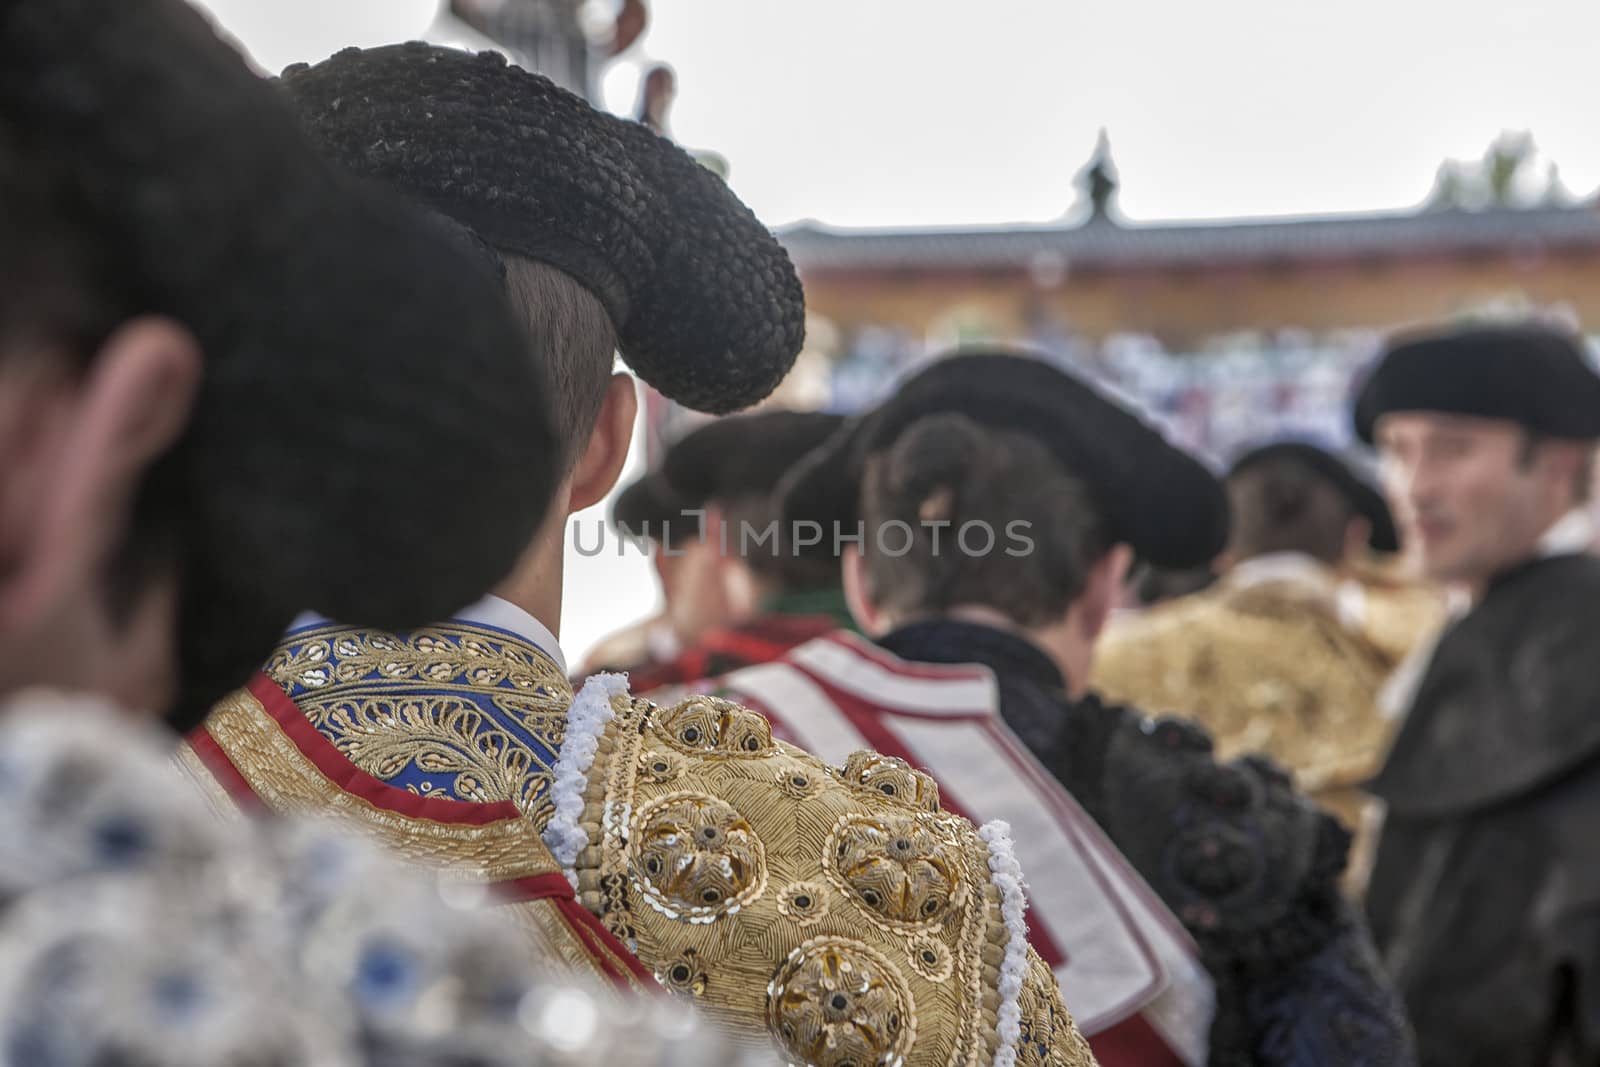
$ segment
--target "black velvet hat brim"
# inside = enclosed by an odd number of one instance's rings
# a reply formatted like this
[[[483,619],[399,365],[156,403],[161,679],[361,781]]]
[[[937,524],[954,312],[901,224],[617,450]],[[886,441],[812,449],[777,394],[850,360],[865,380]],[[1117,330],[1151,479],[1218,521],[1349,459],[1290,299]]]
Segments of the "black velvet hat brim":
[[[851,421],[786,477],[781,489],[785,522],[808,520],[852,530],[860,520],[859,499],[866,458],[889,447],[904,430],[922,418],[941,413],[960,413],[988,427],[1031,435],[1045,445],[1066,470],[1084,480],[1113,538],[1130,546],[1140,558],[1160,567],[1186,568],[1206,564],[1224,550],[1229,530],[1228,500],[1219,481],[1194,458],[1167,443],[1157,431],[1091,387],[1032,356],[1004,349],[962,351],[938,360],[906,382],[879,409]]]
[[[719,419],[697,428],[669,448],[662,469],[667,481],[679,494],[700,503],[770,495],[788,470],[831,437],[846,422],[843,416],[818,412],[764,411]]]

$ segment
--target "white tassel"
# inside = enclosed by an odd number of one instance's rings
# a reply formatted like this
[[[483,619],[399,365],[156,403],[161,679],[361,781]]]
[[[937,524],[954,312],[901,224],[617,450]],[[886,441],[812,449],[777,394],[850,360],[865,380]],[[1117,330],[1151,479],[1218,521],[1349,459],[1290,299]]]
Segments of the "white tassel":
[[[998,1044],[993,1067],[1015,1067],[1021,1032],[1020,996],[1027,967],[1027,926],[1025,918],[1026,902],[1021,868],[1015,855],[1009,824],[998,820],[983,824],[978,835],[988,844],[990,869],[1001,896],[1001,913],[1009,934],[1001,964],[998,988],[1000,1003],[997,1015]]]
[[[612,704],[614,698],[629,695],[626,674],[601,673],[590,676],[569,707],[563,743],[553,773],[552,795],[555,812],[541,836],[575,888],[577,883],[576,864],[578,857],[589,844],[588,832],[580,825],[585,803],[584,796],[588,787],[588,773],[597,754],[599,740],[615,713]]]

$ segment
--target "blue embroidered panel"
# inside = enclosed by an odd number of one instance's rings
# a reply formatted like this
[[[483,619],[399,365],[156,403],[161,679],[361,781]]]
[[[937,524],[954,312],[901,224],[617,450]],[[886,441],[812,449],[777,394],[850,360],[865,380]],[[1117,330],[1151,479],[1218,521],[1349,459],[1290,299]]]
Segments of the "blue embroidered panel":
[[[317,730],[359,769],[387,783],[421,795],[482,802],[511,801],[542,825],[551,813],[550,789],[572,692],[565,674],[548,654],[515,633],[482,624],[454,621],[399,634],[327,623],[289,633],[263,671],[285,690]]]

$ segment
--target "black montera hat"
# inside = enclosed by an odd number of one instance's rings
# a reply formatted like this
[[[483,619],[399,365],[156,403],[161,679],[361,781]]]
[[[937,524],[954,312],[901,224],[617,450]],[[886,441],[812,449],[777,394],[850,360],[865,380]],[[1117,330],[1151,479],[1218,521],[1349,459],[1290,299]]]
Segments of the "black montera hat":
[[[846,421],[844,416],[818,412],[772,410],[721,418],[696,428],[670,447],[661,470],[676,491],[699,504],[772,494],[782,477],[799,461],[830,438]]]
[[[1093,388],[1035,356],[1013,350],[988,348],[959,351],[936,361],[907,381],[881,407],[851,422],[789,474],[782,487],[785,522],[808,520],[853,529],[860,520],[859,499],[867,457],[888,449],[909,426],[926,416],[957,412],[991,428],[1030,435],[1045,445],[1064,468],[1084,481],[1113,539],[1129,544],[1143,560],[1159,566],[1181,568],[1204,564],[1223,551],[1229,531],[1228,501],[1219,481],[1192,457],[1167,443],[1159,432]]]
[[[314,136],[345,166],[411,194],[474,230],[494,248],[549,264],[572,276],[600,300],[617,329],[622,356],[651,386],[689,407],[715,413],[737,410],[764,398],[786,374],[800,351],[804,328],[803,292],[789,257],[777,240],[717,177],[676,146],[642,126],[598,111],[544,77],[508,65],[503,57],[413,43],[365,50],[347,49],[318,64],[290,66],[283,77]]]
[[[1543,436],[1583,440],[1600,439],[1600,379],[1585,357],[1583,339],[1562,330],[1534,323],[1437,329],[1395,337],[1360,391],[1354,409],[1355,430],[1363,442],[1373,443],[1377,419],[1392,412],[1430,412],[1509,420]]]
[[[703,513],[698,512],[699,504],[676,492],[660,469],[644,474],[618,493],[612,505],[611,520],[623,535],[654,540],[670,549],[698,538],[701,534]]]

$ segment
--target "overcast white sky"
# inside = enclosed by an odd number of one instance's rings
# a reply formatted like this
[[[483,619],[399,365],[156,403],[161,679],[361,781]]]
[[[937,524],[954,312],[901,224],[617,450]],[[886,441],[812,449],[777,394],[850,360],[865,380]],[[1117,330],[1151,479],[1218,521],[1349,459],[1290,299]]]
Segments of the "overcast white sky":
[[[1600,6],[1589,0],[1346,0],[1338,4],[1272,0],[990,0],[653,0],[649,36],[605,80],[612,109],[631,110],[640,59],[670,61],[680,74],[673,130],[684,145],[718,150],[731,160],[733,187],[773,225],[809,217],[843,225],[919,225],[1051,220],[1070,207],[1072,179],[1105,126],[1124,182],[1120,201],[1127,215],[1140,220],[1404,208],[1424,198],[1442,158],[1476,158],[1502,129],[1530,130],[1574,193],[1600,188],[1600,127],[1592,101]],[[266,68],[323,56],[348,43],[372,44],[418,36],[432,22],[435,0],[205,0]]]
[[[1529,130],[1572,191],[1588,196],[1600,185],[1600,126],[1593,83],[1600,14],[1595,0],[1345,0],[1337,4],[1287,0],[785,0],[652,0],[649,35],[605,77],[607,104],[631,112],[640,68],[654,59],[671,62],[680,78],[673,133],[685,146],[717,150],[732,162],[731,185],[769,225],[813,218],[840,225],[952,225],[1057,219],[1074,200],[1073,179],[1106,126],[1122,179],[1121,207],[1134,220],[1402,209],[1422,201],[1443,158],[1477,158],[1501,130]],[[346,47],[418,38],[434,19],[437,0],[203,0],[267,71]],[[636,554],[582,560],[569,550],[569,590],[561,637],[573,660],[609,627],[649,610],[655,592],[646,562]],[[584,515],[584,543],[593,545],[598,509]]]

